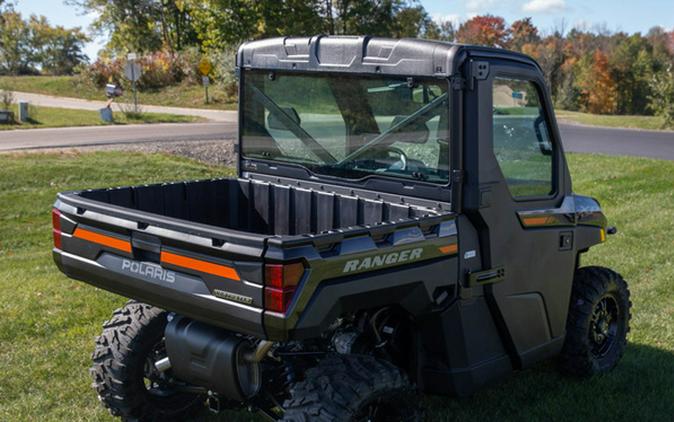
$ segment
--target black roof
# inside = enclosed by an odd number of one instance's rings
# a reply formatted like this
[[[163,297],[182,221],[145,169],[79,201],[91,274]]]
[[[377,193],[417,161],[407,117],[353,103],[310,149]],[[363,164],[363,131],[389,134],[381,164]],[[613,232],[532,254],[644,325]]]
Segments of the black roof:
[[[487,57],[507,59],[526,63],[539,67],[533,59],[520,53],[500,49],[429,40],[413,39],[398,39],[364,36],[327,36],[320,35],[311,37],[281,37],[248,42],[243,44],[239,49],[237,57],[237,67],[244,68],[271,69],[365,73],[374,73],[419,76],[448,76],[454,73],[456,69],[466,57]]]

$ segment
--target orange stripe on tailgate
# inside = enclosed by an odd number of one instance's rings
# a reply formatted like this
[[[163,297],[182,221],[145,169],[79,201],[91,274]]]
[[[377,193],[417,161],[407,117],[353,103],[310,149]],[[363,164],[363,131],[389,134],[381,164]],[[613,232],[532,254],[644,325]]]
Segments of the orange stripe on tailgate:
[[[238,281],[241,279],[235,269],[228,266],[212,263],[172,253],[164,251],[162,251],[160,257],[161,262],[214,275]]]
[[[129,241],[119,239],[111,236],[105,235],[84,229],[80,228],[76,228],[73,234],[74,237],[81,239],[104,246],[116,249],[127,253],[131,253],[132,249]]]

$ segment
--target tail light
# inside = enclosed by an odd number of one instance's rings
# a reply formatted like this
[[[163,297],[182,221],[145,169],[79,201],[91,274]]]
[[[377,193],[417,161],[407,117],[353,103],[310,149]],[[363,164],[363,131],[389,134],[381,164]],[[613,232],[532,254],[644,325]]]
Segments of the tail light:
[[[293,298],[296,289],[305,271],[304,265],[300,262],[288,264],[265,264],[265,309],[276,312],[285,313]]]
[[[62,236],[61,227],[61,212],[57,209],[53,207],[52,211],[53,241],[54,247],[58,249],[62,249],[62,244],[61,240]]]

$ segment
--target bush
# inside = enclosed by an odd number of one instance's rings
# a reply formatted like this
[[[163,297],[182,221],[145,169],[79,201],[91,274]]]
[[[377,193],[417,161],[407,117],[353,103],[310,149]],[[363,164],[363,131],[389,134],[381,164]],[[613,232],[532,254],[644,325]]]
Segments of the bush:
[[[13,92],[9,90],[4,87],[0,87],[0,110],[5,111],[11,111],[12,105],[14,104],[15,100]]]
[[[141,57],[138,61],[142,69],[142,75],[137,84],[138,90],[153,90],[186,82],[193,83],[200,83],[200,77],[197,67],[202,55],[195,49],[190,49],[179,53],[171,53],[164,51],[155,52]],[[123,58],[99,58],[96,62],[82,69],[80,76],[84,81],[90,83],[99,88],[108,83],[116,83],[128,88],[131,84],[124,75],[124,70],[127,60]]]
[[[668,68],[659,74],[654,75],[650,83],[652,93],[649,97],[650,103],[650,107],[656,115],[663,119],[663,126],[666,128],[674,127],[674,65],[670,65]]]

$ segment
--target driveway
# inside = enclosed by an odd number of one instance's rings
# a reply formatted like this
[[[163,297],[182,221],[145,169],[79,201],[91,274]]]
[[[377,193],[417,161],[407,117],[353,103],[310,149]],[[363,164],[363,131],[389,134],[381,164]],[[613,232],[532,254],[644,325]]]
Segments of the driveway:
[[[235,113],[230,113],[234,115],[234,121],[226,122],[196,123],[172,123],[160,124],[104,126],[57,128],[0,131],[0,152],[34,149],[76,147],[100,145],[131,144],[160,141],[187,141],[232,140],[237,138],[237,129]]]
[[[65,97],[61,97],[39,94],[19,92],[14,91],[14,94],[17,101],[24,101],[38,106],[68,108],[69,109],[98,110],[106,106],[106,101],[94,101]],[[141,105],[143,112],[164,113],[180,115],[197,116],[205,118],[212,121],[225,122],[231,121],[231,115],[236,116],[236,111],[228,111],[208,109],[185,108],[147,105]],[[119,104],[113,103],[113,110],[119,110]]]
[[[564,123],[560,123],[559,126],[565,151],[597,153],[612,155],[635,156],[674,160],[674,131],[656,131],[597,127]]]

